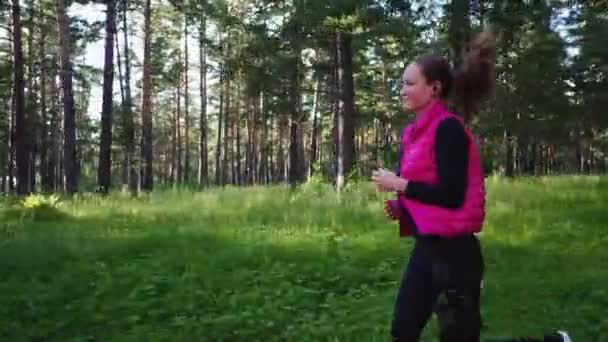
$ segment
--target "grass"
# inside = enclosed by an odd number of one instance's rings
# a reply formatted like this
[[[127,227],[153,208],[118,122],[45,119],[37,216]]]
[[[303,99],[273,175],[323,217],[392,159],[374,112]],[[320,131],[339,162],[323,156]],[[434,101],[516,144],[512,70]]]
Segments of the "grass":
[[[0,211],[0,341],[14,341],[387,341],[393,301],[413,241],[398,238],[397,227],[382,216],[382,197],[365,184],[338,195],[319,184],[310,184],[293,193],[282,187],[212,190],[202,192],[162,191],[134,200],[116,193],[105,199],[86,194],[66,203],[40,199],[19,204],[4,202]],[[487,269],[483,292],[484,336],[520,336],[541,334],[550,327],[568,329],[576,342],[608,341],[608,178],[596,177],[556,177],[519,179],[515,181],[488,178],[488,214],[482,239]],[[425,332],[423,341],[436,341],[434,320]]]

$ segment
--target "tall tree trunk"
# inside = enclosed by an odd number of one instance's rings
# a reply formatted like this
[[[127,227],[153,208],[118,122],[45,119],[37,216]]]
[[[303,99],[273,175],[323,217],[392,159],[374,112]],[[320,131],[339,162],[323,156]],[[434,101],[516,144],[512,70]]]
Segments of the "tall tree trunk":
[[[178,182],[177,161],[177,146],[178,142],[177,135],[177,110],[171,114],[170,120],[171,124],[170,126],[171,132],[171,166],[170,177],[171,181],[175,186]],[[175,89],[174,96],[174,102],[177,104],[178,91],[179,90]]]
[[[319,144],[318,140],[319,132],[319,116],[318,112],[319,102],[319,92],[320,82],[316,78],[314,87],[313,102],[312,112],[313,118],[311,138],[309,174],[310,178],[314,173],[315,164],[318,162],[318,148]]]
[[[176,167],[177,173],[177,183],[181,184],[183,181],[183,174],[182,160],[183,150],[182,146],[181,125],[181,79],[182,75],[181,66],[181,52],[178,52],[178,65],[180,66],[180,70],[178,73],[176,88],[177,90],[177,95],[176,120],[175,122],[177,142],[177,163]]]
[[[332,59],[333,63],[332,65],[333,69],[332,76],[330,83],[332,98],[331,104],[332,122],[331,134],[333,158],[331,160],[331,176],[337,184],[338,157],[340,153],[339,146],[340,141],[338,133],[338,127],[339,105],[340,97],[338,73],[339,67],[337,39],[337,35],[334,34],[332,44]]]
[[[114,42],[113,41],[116,30],[115,25],[115,4],[114,0],[108,0],[106,12],[106,32],[104,70],[103,96],[101,122],[100,150],[99,155],[98,180],[100,189],[104,194],[109,192],[111,185],[111,170],[112,120],[113,103],[112,99],[113,93],[114,68],[113,61]]]
[[[286,169],[287,167],[285,159],[284,146],[284,138],[286,134],[287,127],[287,118],[283,115],[281,115],[278,120],[279,129],[279,133],[278,138],[279,139],[277,151],[277,175],[274,180],[281,182],[286,180]]]
[[[184,55],[185,53],[184,60],[184,120],[185,121],[184,128],[185,147],[184,164],[184,181],[187,185],[190,180],[189,174],[190,166],[190,145],[189,132],[190,128],[189,107],[189,82],[188,73],[189,65],[188,42],[188,19],[186,16],[185,20],[184,31]]]
[[[230,156],[231,180],[231,184],[236,185],[238,181],[237,182],[238,177],[236,169],[236,158],[237,160],[236,151],[236,142],[237,118],[233,116],[233,120],[231,120],[231,126],[230,130],[231,138],[229,142],[230,148]],[[237,113],[233,113],[234,116]]]
[[[24,77],[23,55],[21,37],[21,28],[20,7],[19,0],[14,0],[12,8],[13,36],[13,73],[13,82],[15,101],[15,145],[17,178],[17,194],[24,195],[29,192],[28,183],[29,172],[28,168],[29,160],[29,154],[27,142],[27,121],[25,112]]]
[[[269,166],[268,159],[269,155],[268,151],[269,147],[269,131],[268,116],[264,113],[263,108],[264,96],[263,98],[263,92],[260,96],[260,109],[260,117],[262,121],[263,126],[261,140],[259,146],[259,169],[257,165],[254,166],[258,171],[256,175],[255,182],[259,182],[265,184],[269,183]],[[258,151],[254,151],[255,154],[258,154]]]
[[[9,184],[12,184],[11,155],[12,139],[11,141],[12,133],[12,122],[15,98],[14,93],[15,90],[13,86],[10,90],[10,94],[8,98],[6,98],[6,111],[4,116],[1,120],[1,133],[3,139],[1,149],[0,160],[2,180],[1,185],[3,193],[7,193],[11,190]],[[12,55],[12,45],[10,48],[10,55]]]
[[[273,130],[275,126],[275,117],[270,115],[269,134],[269,139],[265,143],[268,148],[267,150],[268,155],[267,178],[267,184],[275,181],[275,165],[273,157],[274,157],[273,145]]]
[[[254,107],[254,100],[253,96],[248,95],[245,99],[245,110],[247,138],[245,149],[245,173],[244,178],[246,184],[251,184],[254,173],[252,168],[253,162],[253,124],[252,119],[254,115],[253,113]]]
[[[467,39],[468,41],[470,23],[469,22],[470,0],[452,0],[450,8],[451,13],[449,31],[449,40],[451,51],[451,58],[456,68],[460,67],[463,61],[464,50],[465,50]]]
[[[154,182],[153,179],[153,155],[152,136],[153,132],[152,109],[151,95],[152,90],[151,77],[151,29],[150,25],[151,17],[151,0],[146,0],[144,11],[144,53],[143,66],[142,123],[142,133],[141,148],[142,166],[141,189],[148,191],[152,191]]]
[[[252,149],[252,159],[253,157],[252,165],[253,175],[252,180],[255,182],[265,182],[266,175],[261,172],[261,165],[262,161],[267,162],[266,142],[268,138],[268,129],[264,106],[264,92],[260,91],[256,96],[254,102],[253,135],[254,143]],[[260,121],[264,125],[261,133],[258,129]],[[265,169],[267,171],[267,165]]]
[[[64,153],[65,189],[68,194],[72,194],[78,192],[78,177],[79,173],[78,166],[78,159],[76,147],[76,117],[72,84],[73,74],[73,69],[70,56],[70,35],[68,23],[68,18],[65,9],[64,0],[56,0],[60,42],[61,73],[63,94],[64,118]]]
[[[232,150],[233,158],[232,166],[233,172],[233,184],[240,185],[241,183],[241,168],[240,131],[240,120],[241,122],[240,107],[241,97],[240,84],[241,83],[237,82],[237,88],[236,92],[234,109],[233,132],[232,134],[233,138],[233,146]]]
[[[231,79],[232,75],[231,70],[228,70],[224,85],[225,85],[225,99],[224,103],[225,107],[224,114],[224,136],[223,147],[222,172],[223,170],[222,185],[226,185],[228,181],[229,171],[228,167],[229,153],[228,149],[229,145],[229,141],[233,138],[228,136],[230,131],[231,125],[231,111],[230,104],[231,98],[230,94],[231,90]]]
[[[207,103],[207,88],[206,77],[207,65],[205,41],[206,37],[206,19],[204,14],[201,19],[199,30],[199,44],[200,68],[200,95],[201,109],[199,123],[200,127],[199,154],[198,177],[198,182],[199,186],[204,186],[208,185],[208,159],[207,136],[207,113],[206,109]]]
[[[29,129],[26,133],[26,138],[28,145],[29,156],[28,173],[28,192],[34,192],[36,188],[36,171],[37,141],[38,126],[36,114],[36,107],[38,90],[35,83],[37,70],[37,63],[35,55],[35,50],[34,46],[36,7],[32,1],[29,5],[27,47],[28,54],[27,61],[28,65],[27,90],[28,88],[25,114]]]
[[[514,155],[512,137],[510,131],[506,130],[505,133],[506,158],[505,163],[505,176],[510,178],[514,177],[514,166],[513,153]]]
[[[135,163],[135,129],[133,109],[133,103],[131,93],[131,70],[130,53],[127,11],[128,13],[129,0],[123,0],[123,30],[124,52],[125,77],[124,82],[125,101],[123,101],[123,126],[124,134],[123,141],[125,152],[123,166],[123,190],[128,187],[132,194],[136,194],[138,190],[138,178]]]
[[[122,62],[120,53],[120,49],[118,31],[116,22],[116,18],[115,20],[114,41],[115,45],[116,55],[116,63],[118,71],[118,80],[121,98],[121,103],[124,107],[124,102],[126,101],[125,97],[125,93],[124,78],[122,70]],[[124,179],[123,178],[123,183],[126,184],[129,182]],[[124,164],[123,167],[124,169]]]
[[[225,72],[223,64],[220,63],[220,67],[219,68],[220,72],[219,87],[220,91],[219,100],[218,126],[217,133],[216,149],[215,160],[215,181],[216,185],[223,185],[222,182],[223,177],[222,174],[221,159],[222,161],[222,126],[224,114],[224,94]]]
[[[39,21],[41,29],[41,33],[39,45],[40,80],[40,110],[41,114],[40,129],[40,146],[39,150],[40,154],[40,164],[41,188],[43,192],[51,192],[52,190],[49,174],[49,169],[48,156],[49,146],[48,139],[49,131],[47,107],[47,73],[46,50],[46,41],[47,33],[44,27],[45,21],[43,11],[42,9],[39,14]]]
[[[340,191],[345,183],[345,177],[352,169],[354,162],[354,135],[355,121],[354,92],[351,43],[352,37],[351,33],[347,32],[338,31],[336,37],[338,60],[338,69],[339,101],[337,129],[338,137],[338,158],[336,188]]]
[[[11,193],[15,192],[16,190],[15,186],[17,182],[16,181],[16,153],[17,149],[16,147],[17,143],[16,126],[16,104],[17,100],[15,79],[13,79],[13,88],[11,96],[10,122],[9,133],[10,140],[9,157],[8,171],[9,175],[9,184],[8,188]]]
[[[57,179],[59,173],[58,169],[60,158],[59,154],[61,150],[60,145],[60,138],[61,134],[60,127],[61,120],[59,100],[59,90],[57,86],[57,77],[56,73],[57,67],[57,61],[53,57],[51,66],[50,83],[49,81],[51,95],[50,124],[50,152],[48,164],[49,177],[49,189],[52,191],[58,191],[58,183]]]
[[[302,159],[300,155],[301,150],[300,145],[301,140],[300,133],[301,110],[300,87],[300,70],[301,64],[300,57],[301,51],[299,47],[297,47],[294,52],[295,57],[292,70],[290,90],[289,94],[290,98],[291,113],[290,120],[290,132],[289,155],[289,162],[290,166],[289,171],[289,183],[293,186],[301,182],[304,178],[303,171]]]

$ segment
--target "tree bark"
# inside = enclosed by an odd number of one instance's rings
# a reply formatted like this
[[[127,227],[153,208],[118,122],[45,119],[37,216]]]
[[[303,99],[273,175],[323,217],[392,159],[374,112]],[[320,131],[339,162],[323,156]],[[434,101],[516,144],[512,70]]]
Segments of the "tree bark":
[[[235,116],[234,125],[236,133],[236,166],[235,175],[237,185],[242,185],[242,177],[241,154],[241,146],[240,123],[241,120],[239,120],[240,114],[240,110],[239,106],[240,100],[240,85],[237,89],[237,94],[236,98],[237,100],[235,108]]]
[[[452,0],[450,9],[451,11],[449,31],[449,37],[452,60],[455,68],[459,68],[463,61],[464,52],[468,38],[470,25],[469,22],[470,0]]]
[[[315,165],[318,161],[318,152],[319,118],[318,110],[319,104],[319,89],[320,83],[318,79],[315,82],[313,98],[313,103],[312,112],[313,118],[311,138],[309,174],[310,178],[314,173],[315,169]]]
[[[47,33],[44,27],[45,20],[43,11],[41,9],[39,16],[39,20],[41,28],[41,35],[39,45],[40,80],[40,110],[41,114],[40,131],[40,164],[41,188],[43,192],[49,192],[53,191],[49,169],[49,138],[49,133],[47,99],[47,75],[46,44]]]
[[[60,124],[62,120],[60,113],[59,96],[59,90],[57,86],[57,77],[56,73],[57,67],[57,63],[56,59],[52,59],[52,69],[53,71],[50,76],[51,107],[50,128],[50,151],[48,167],[49,171],[49,183],[51,191],[57,191],[59,186],[58,180],[60,173],[59,169],[61,148],[60,137],[61,135]]]
[[[30,2],[29,7],[27,50],[28,54],[27,61],[28,65],[27,90],[28,88],[25,114],[29,129],[26,133],[26,139],[28,146],[29,155],[28,172],[28,192],[34,192],[36,189],[36,160],[38,144],[37,141],[39,131],[36,113],[37,93],[38,90],[35,83],[37,70],[37,62],[35,58],[34,38],[35,34],[35,12],[36,8],[33,2]]]
[[[199,30],[199,44],[200,68],[200,95],[201,109],[199,123],[200,136],[199,145],[198,185],[202,187],[208,185],[208,159],[207,136],[207,113],[206,109],[207,103],[207,86],[206,79],[207,64],[205,43],[206,35],[206,19],[204,14],[201,19]]]
[[[226,185],[228,181],[229,171],[228,167],[229,153],[228,149],[229,145],[229,141],[233,138],[228,136],[230,131],[231,125],[231,111],[230,104],[231,98],[230,94],[231,90],[231,79],[232,75],[231,70],[228,70],[224,84],[225,88],[225,97],[224,124],[223,156],[222,163],[222,185]]]
[[[299,47],[297,47],[294,52],[294,64],[292,70],[290,92],[289,91],[290,98],[291,114],[290,118],[289,151],[289,183],[294,186],[301,182],[304,178],[302,160],[300,154],[301,150],[300,123],[301,119],[300,70],[301,64],[300,57],[301,51]]]
[[[68,18],[65,9],[64,0],[56,0],[60,42],[61,73],[63,95],[64,119],[64,149],[63,157],[65,177],[65,191],[69,194],[75,194],[78,190],[78,183],[79,169],[77,152],[76,147],[76,117],[74,101],[72,81],[73,77],[73,68],[70,55],[70,34],[68,24]]]
[[[217,132],[216,151],[215,158],[215,185],[222,185],[222,169],[221,165],[222,155],[222,127],[224,112],[224,86],[225,72],[223,64],[220,63],[220,71],[219,88],[220,92],[219,99],[218,127]]]
[[[345,184],[346,180],[345,178],[352,169],[354,162],[355,147],[354,145],[355,123],[354,92],[351,43],[352,37],[351,33],[347,32],[337,31],[336,38],[338,61],[338,80],[339,90],[338,119],[337,125],[338,143],[337,177],[336,182],[336,188],[340,191]]]
[[[172,112],[170,119],[171,141],[171,162],[170,177],[171,181],[175,186],[178,182],[177,161],[177,146],[178,142],[177,135],[177,111]],[[179,90],[175,89],[174,96],[174,100],[177,105],[178,91]]]
[[[13,73],[13,82],[15,102],[15,133],[14,137],[16,158],[17,195],[26,195],[29,191],[28,185],[29,171],[28,167],[29,163],[29,154],[27,140],[27,120],[25,112],[24,77],[23,54],[22,50],[20,6],[19,0],[13,0],[12,12],[13,32]]]
[[[287,179],[286,174],[287,165],[286,164],[284,150],[284,143],[287,127],[287,120],[283,114],[278,119],[278,125],[279,133],[278,138],[279,140],[277,150],[277,176],[274,177],[275,181],[282,182]]]
[[[153,132],[152,109],[151,95],[152,90],[151,77],[151,30],[150,26],[151,18],[151,0],[146,0],[144,11],[144,53],[143,66],[142,123],[142,139],[141,148],[142,166],[141,189],[148,191],[153,190],[154,181],[153,178],[153,155],[152,136]]]
[[[510,178],[514,177],[514,173],[513,146],[512,137],[510,131],[506,130],[505,133],[506,158],[505,163],[505,176]]]
[[[177,183],[181,184],[183,181],[183,173],[182,160],[183,150],[182,146],[181,123],[181,80],[182,74],[181,65],[181,54],[182,53],[178,52],[178,63],[180,70],[178,73],[176,88],[177,99],[176,108],[176,120],[175,122],[176,132],[177,158],[176,163],[177,179]]]
[[[189,105],[189,82],[188,73],[189,65],[188,42],[188,20],[187,15],[185,19],[184,32],[184,55],[184,61],[184,122],[185,120],[184,129],[185,149],[184,158],[184,181],[187,185],[190,180],[190,145],[189,132],[190,128]]]
[[[133,195],[137,193],[138,189],[138,177],[135,165],[135,130],[133,108],[133,103],[131,93],[131,68],[128,27],[127,12],[128,12],[129,0],[123,0],[123,32],[124,48],[125,70],[124,90],[125,94],[125,101],[123,101],[123,116],[124,144],[125,152],[123,164],[123,189],[129,188]]]
[[[98,180],[101,193],[108,193],[111,186],[111,155],[112,139],[113,103],[112,99],[113,95],[114,65],[113,66],[114,36],[116,31],[115,24],[115,4],[114,0],[108,0],[106,12],[106,34],[105,49],[104,72],[103,95],[101,122],[100,150],[99,155]]]

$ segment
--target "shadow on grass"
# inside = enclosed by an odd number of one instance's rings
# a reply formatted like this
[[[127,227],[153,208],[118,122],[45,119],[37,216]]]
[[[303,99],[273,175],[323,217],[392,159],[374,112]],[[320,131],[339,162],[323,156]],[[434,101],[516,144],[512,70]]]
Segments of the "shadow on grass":
[[[268,239],[239,239],[238,228],[225,235],[202,229],[178,230],[171,226],[170,222],[180,225],[190,223],[187,219],[169,216],[163,219],[115,215],[110,218],[94,217],[63,217],[59,220],[45,221],[45,234],[33,219],[28,231],[4,243],[0,250],[1,340],[159,340],[166,341],[217,340],[283,340],[316,341],[386,340],[394,296],[411,244],[392,240],[362,248],[347,235],[340,239],[316,239],[300,244],[283,245]],[[576,340],[595,342],[608,335],[604,309],[608,303],[608,295],[602,285],[608,281],[607,270],[600,265],[607,257],[601,250],[569,250],[563,254],[554,249],[544,249],[542,238],[528,240],[518,245],[510,245],[489,237],[482,237],[487,266],[483,309],[489,336],[506,335],[518,336],[542,333],[544,328],[557,327],[569,329]],[[137,225],[120,229],[120,222]]]

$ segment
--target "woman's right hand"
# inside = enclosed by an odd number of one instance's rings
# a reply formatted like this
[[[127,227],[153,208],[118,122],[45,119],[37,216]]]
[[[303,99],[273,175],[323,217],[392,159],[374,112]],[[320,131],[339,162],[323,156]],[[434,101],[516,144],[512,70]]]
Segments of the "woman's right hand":
[[[401,217],[401,213],[398,201],[393,199],[394,200],[389,200],[385,201],[384,211],[386,216],[391,219],[393,220],[397,220]]]

